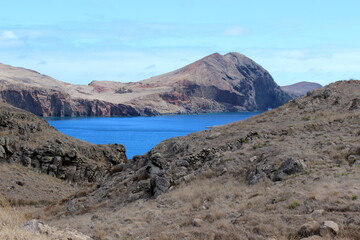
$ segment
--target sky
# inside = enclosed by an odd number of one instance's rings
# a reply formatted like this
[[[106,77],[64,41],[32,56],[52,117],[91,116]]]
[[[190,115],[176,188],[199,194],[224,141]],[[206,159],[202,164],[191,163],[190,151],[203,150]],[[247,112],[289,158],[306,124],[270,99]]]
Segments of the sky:
[[[280,86],[303,81],[311,81],[325,85],[338,80],[360,79],[360,1],[352,0],[335,1],[311,0],[271,0],[255,0],[251,1],[235,0],[214,1],[210,0],[174,0],[170,1],[154,0],[149,1],[141,0],[126,1],[114,0],[63,0],[59,1],[37,0],[0,0],[0,63],[32,69],[62,81],[78,84],[87,84],[94,80],[104,80],[126,82],[141,80],[177,69],[215,52],[222,54],[237,52],[244,54],[266,68]]]

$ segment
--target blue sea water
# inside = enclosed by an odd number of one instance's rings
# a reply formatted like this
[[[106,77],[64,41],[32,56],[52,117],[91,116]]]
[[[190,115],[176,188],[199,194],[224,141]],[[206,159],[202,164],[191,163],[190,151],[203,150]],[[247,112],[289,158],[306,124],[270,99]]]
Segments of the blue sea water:
[[[245,119],[253,116],[259,114],[259,112],[237,112],[235,113],[219,113],[192,115],[171,115],[151,117],[92,117],[70,118],[47,118],[49,124],[53,126],[61,132],[73,137],[96,144],[118,143],[123,144],[126,148],[127,157],[131,158],[135,155],[140,155],[144,154],[157,144],[166,139],[173,137],[188,135],[190,133],[207,129],[209,127],[225,124]]]

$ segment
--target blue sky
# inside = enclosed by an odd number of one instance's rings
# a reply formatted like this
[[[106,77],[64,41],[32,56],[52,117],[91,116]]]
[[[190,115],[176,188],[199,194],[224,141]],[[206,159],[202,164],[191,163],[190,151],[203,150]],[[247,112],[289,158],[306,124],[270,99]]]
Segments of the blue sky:
[[[355,0],[331,1],[315,0],[289,1],[271,0],[235,1],[189,0],[158,1],[80,0],[47,1],[43,0],[0,0],[0,62],[7,64],[33,69],[63,81],[80,84],[87,84],[93,80],[107,80],[124,82],[141,80],[176,69],[215,52],[223,54],[234,51],[242,53],[253,59],[269,71],[279,85],[285,85],[301,81],[313,81],[324,84],[344,79],[360,79],[360,13],[360,2]]]

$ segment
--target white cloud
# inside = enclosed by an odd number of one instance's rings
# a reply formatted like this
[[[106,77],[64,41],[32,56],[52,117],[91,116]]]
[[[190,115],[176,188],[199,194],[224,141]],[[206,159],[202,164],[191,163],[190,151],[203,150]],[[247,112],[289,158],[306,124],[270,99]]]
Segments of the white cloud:
[[[1,32],[0,38],[3,40],[17,40],[18,38],[16,34],[13,31],[5,30]]]
[[[232,36],[238,36],[243,35],[246,31],[243,27],[239,26],[233,26],[235,27],[231,27],[227,29],[226,28],[225,35]]]

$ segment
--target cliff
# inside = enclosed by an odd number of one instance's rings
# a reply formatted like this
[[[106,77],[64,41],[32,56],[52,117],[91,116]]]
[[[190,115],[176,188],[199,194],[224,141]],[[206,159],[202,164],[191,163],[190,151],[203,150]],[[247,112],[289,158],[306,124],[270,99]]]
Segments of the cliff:
[[[358,239],[360,235],[359,199],[360,189],[356,187],[360,178],[358,169],[360,162],[359,130],[360,116],[360,81],[341,81],[313,91],[278,108],[245,120],[180,137],[169,139],[159,144],[144,156],[137,156],[125,163],[115,166],[107,178],[99,187],[88,192],[85,196],[75,197],[54,206],[42,214],[46,216],[53,215],[52,224],[63,224],[63,215],[67,215],[67,221],[83,221],[79,229],[96,237],[96,231],[90,227],[93,223],[97,226],[113,226],[113,231],[106,230],[103,235],[110,239],[129,238],[143,239],[147,237],[151,239],[270,239],[300,239],[311,236],[315,239]]]
[[[125,148],[121,145],[117,144],[103,145],[96,145],[81,141],[67,136],[59,132],[52,127],[44,120],[28,112],[19,109],[0,101],[0,162],[15,163],[31,168],[34,168],[41,172],[60,179],[74,182],[95,181],[99,180],[107,173],[107,169],[113,165],[126,161]]]
[[[292,99],[289,95],[281,90],[268,72],[259,65],[245,56],[238,53],[230,53],[223,55],[215,53],[175,71],[134,83],[124,83],[104,81],[94,81],[87,85],[75,85],[62,82],[30,70],[0,64],[0,97],[5,101],[15,106],[29,111],[40,116],[128,116],[191,113],[234,111],[259,111],[277,107]]]

